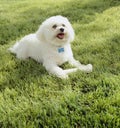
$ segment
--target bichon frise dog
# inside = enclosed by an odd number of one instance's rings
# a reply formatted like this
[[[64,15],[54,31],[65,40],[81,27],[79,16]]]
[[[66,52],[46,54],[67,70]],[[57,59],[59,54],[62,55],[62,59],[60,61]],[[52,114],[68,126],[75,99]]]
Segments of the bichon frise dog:
[[[80,70],[88,73],[92,71],[92,66],[91,64],[85,65],[83,65],[78,61],[74,59],[73,54],[71,48],[70,42],[72,42],[74,38],[74,31],[68,19],[62,16],[52,16],[43,22],[36,33],[30,34],[24,37],[14,45],[14,46],[9,49],[12,53],[16,54],[17,58],[21,59],[25,59],[24,60],[30,57],[39,62],[43,64],[43,65],[49,73],[56,75],[57,77],[64,78],[68,78],[68,74]],[[67,69],[68,70],[64,70],[58,65],[61,65],[66,62],[68,62],[72,65],[76,67],[75,68]]]

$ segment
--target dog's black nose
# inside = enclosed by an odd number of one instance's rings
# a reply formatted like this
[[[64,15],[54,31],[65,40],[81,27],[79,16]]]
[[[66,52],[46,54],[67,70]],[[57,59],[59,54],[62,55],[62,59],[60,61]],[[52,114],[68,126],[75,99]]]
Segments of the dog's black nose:
[[[64,28],[60,28],[60,31],[63,32],[64,32]]]

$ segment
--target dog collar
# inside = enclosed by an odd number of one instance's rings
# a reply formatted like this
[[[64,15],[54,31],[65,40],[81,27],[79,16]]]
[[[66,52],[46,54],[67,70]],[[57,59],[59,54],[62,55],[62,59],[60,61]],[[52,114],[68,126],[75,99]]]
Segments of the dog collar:
[[[63,53],[65,51],[64,48],[65,47],[61,47],[59,48],[58,49],[58,53]]]

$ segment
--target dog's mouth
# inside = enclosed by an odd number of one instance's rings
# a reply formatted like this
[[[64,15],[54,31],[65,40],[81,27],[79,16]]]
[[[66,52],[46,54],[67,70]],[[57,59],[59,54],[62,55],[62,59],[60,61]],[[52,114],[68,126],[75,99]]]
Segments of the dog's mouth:
[[[58,35],[57,33],[57,38],[62,39],[64,38],[65,34],[63,33],[59,33]]]

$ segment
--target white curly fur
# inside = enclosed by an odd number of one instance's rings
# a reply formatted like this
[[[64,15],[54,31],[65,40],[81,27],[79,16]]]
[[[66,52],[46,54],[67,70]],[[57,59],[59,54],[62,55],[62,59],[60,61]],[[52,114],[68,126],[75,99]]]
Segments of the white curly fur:
[[[68,74],[74,72],[78,70],[78,69],[87,72],[91,72],[92,70],[92,66],[91,64],[85,65],[83,65],[78,61],[74,59],[73,54],[71,48],[70,41],[71,43],[74,39],[74,31],[68,19],[62,16],[53,16],[44,21],[41,25],[36,33],[30,34],[22,38],[20,41],[16,42],[14,46],[9,49],[12,53],[16,54],[17,58],[22,59],[26,59],[29,57],[30,57],[43,64],[43,65],[49,73],[51,73],[61,78],[68,78]],[[66,62],[68,62],[72,65],[76,67],[77,68],[75,68],[64,70],[58,66]]]

